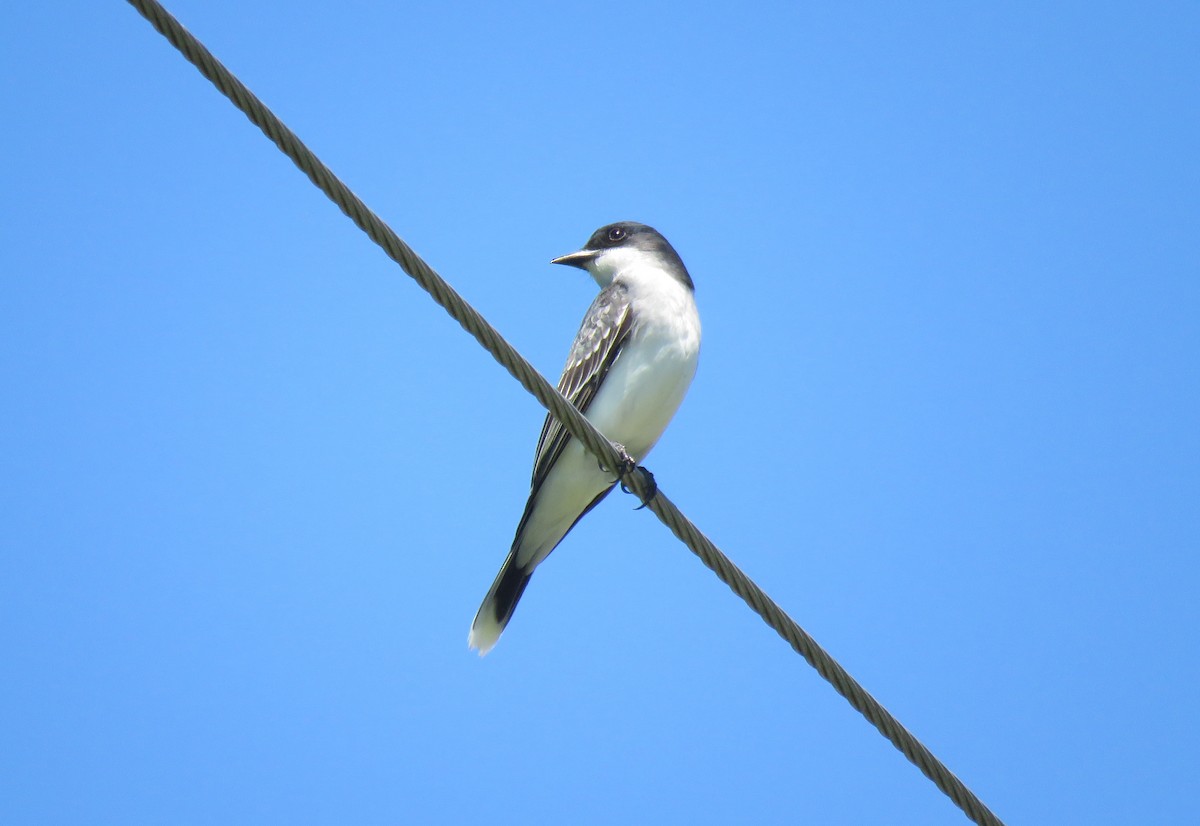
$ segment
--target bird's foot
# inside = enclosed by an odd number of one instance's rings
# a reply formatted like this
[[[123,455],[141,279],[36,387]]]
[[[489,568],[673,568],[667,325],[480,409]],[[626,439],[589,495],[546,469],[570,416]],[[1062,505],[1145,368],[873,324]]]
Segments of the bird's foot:
[[[632,472],[637,466],[636,462],[630,455],[624,446],[616,442],[611,442],[619,457],[617,466],[615,470],[619,480],[622,477]]]
[[[636,461],[631,457],[624,446],[615,442],[611,442],[619,456],[618,466],[615,472],[622,491],[627,494],[634,493],[621,479],[635,470],[641,471],[643,482],[648,492],[641,505],[634,510],[640,510],[646,507],[657,493],[657,485],[653,474],[644,467],[637,465]],[[600,464],[601,471],[609,470]]]
[[[641,504],[634,510],[641,510],[648,506],[651,501],[656,495],[658,490],[656,481],[654,476],[647,468],[637,465],[630,460],[630,464],[626,469],[625,473],[630,473],[636,469],[641,473],[643,484],[647,492],[644,498],[641,499]],[[622,492],[627,494],[634,493],[631,489],[622,482],[621,485]]]
[[[644,485],[647,489],[647,493],[641,504],[634,510],[640,510],[648,506],[657,494],[658,490],[657,484],[653,474],[649,470],[642,466],[636,468],[641,472]],[[622,486],[622,491],[626,493],[633,493],[623,483]]]
[[[623,476],[631,472],[637,467],[636,463],[629,454],[624,446],[616,442],[609,442],[617,453],[619,458],[615,469],[608,468],[602,460],[597,459],[597,465],[600,471],[604,473],[614,473],[617,477],[618,481]]]

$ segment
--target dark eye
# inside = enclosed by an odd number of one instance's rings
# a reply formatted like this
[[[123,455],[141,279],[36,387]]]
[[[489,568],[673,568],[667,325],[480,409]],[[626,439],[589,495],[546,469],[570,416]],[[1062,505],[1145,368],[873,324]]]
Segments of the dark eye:
[[[618,242],[625,238],[626,232],[622,227],[613,227],[608,230],[607,237],[610,242]]]

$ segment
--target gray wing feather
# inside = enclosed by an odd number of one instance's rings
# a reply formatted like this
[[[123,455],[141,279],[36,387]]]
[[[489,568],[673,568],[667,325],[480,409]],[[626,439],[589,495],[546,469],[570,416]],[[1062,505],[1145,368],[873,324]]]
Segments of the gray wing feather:
[[[600,385],[632,331],[632,316],[626,286],[614,282],[601,291],[590,307],[582,323],[557,386],[559,391],[581,412],[586,413]],[[570,439],[570,435],[552,415],[547,415],[537,446],[532,479],[532,489],[536,492]]]

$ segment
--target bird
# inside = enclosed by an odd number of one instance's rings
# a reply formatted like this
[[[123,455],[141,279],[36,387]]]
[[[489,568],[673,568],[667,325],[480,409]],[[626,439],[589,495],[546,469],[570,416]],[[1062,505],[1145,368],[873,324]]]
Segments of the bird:
[[[596,229],[582,249],[553,259],[550,263],[583,269],[601,288],[582,320],[557,388],[633,465],[642,460],[659,439],[681,403],[696,373],[701,341],[701,326],[691,276],[677,252],[660,232],[644,224],[625,220]],[[472,622],[467,645],[482,656],[492,649],[509,621],[535,570],[561,542],[577,522],[609,494],[618,481],[615,471],[607,470],[551,415],[547,415],[537,444],[529,496],[507,557]]]

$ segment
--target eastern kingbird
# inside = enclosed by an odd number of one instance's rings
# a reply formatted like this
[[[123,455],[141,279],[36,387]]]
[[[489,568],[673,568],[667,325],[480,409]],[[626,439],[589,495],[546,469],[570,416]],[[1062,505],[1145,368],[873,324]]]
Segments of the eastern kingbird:
[[[552,263],[570,265],[587,271],[601,287],[577,334],[558,385],[559,391],[634,462],[640,461],[657,442],[679,406],[696,372],[701,333],[692,280],[679,255],[662,235],[648,225],[622,221],[598,229],[581,250],[553,259]],[[468,642],[483,655],[493,647],[506,626],[536,567],[552,552],[574,525],[615,487],[616,478],[551,416],[547,416],[537,445],[530,494],[507,558],[473,621]]]

